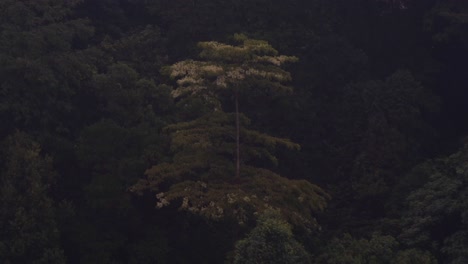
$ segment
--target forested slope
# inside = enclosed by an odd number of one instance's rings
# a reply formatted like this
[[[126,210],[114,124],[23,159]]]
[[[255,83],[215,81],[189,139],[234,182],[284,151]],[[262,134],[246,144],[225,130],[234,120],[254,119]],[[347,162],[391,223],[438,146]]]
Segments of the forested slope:
[[[0,263],[468,263],[467,170],[468,100],[468,6],[465,1],[413,0],[200,0],[0,0]]]

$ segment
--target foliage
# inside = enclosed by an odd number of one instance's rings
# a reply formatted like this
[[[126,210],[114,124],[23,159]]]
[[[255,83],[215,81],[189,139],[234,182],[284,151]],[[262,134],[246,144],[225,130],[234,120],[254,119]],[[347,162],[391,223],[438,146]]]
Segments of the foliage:
[[[269,208],[279,208],[294,223],[312,227],[316,226],[315,219],[310,220],[311,214],[324,209],[328,195],[318,187],[303,180],[289,180],[264,169],[257,168],[255,162],[266,160],[277,164],[276,158],[271,152],[278,145],[288,148],[299,148],[299,146],[286,139],[277,138],[244,128],[249,119],[240,116],[236,106],[235,116],[223,112],[219,90],[230,89],[235,93],[237,106],[239,91],[248,87],[254,87],[259,83],[272,90],[290,90],[281,83],[290,79],[289,73],[279,68],[282,63],[296,59],[294,57],[278,56],[276,51],[265,41],[251,40],[242,35],[235,35],[234,38],[242,43],[239,47],[215,42],[203,42],[198,45],[202,50],[199,56],[206,61],[195,61],[191,60],[179,62],[168,68],[171,77],[176,78],[178,86],[173,92],[174,98],[195,96],[202,98],[213,107],[213,113],[207,114],[192,121],[179,123],[167,127],[166,130],[171,133],[171,148],[174,153],[172,162],[159,164],[146,171],[146,178],[132,187],[132,191],[140,193],[148,189],[157,192],[157,207],[161,208],[168,205],[175,200],[181,202],[180,208],[212,219],[233,218],[240,224],[245,224],[252,214],[261,212]],[[240,150],[242,150],[242,167],[240,167]],[[233,159],[238,163],[234,170]],[[248,164],[254,159],[253,165]]]
[[[262,214],[258,220],[257,225],[244,239],[237,241],[234,259],[234,263],[244,263],[248,264],[253,263],[311,263],[310,258],[308,254],[300,243],[294,239],[291,226],[288,223],[281,219],[281,215],[273,210],[269,210]]]
[[[340,263],[347,264],[355,264],[364,263],[368,264],[387,263],[399,263],[397,264],[415,263],[424,264],[437,263],[433,257],[429,253],[414,249],[404,250],[399,250],[399,244],[393,236],[373,234],[370,239],[359,239],[353,238],[350,234],[346,234],[341,238],[334,238],[327,246],[325,250],[318,258],[318,263],[323,263],[336,264]]]
[[[276,207],[283,219],[296,228],[304,225],[314,232],[295,232],[305,249],[320,263],[434,263],[434,256],[440,263],[466,263],[465,147],[459,140],[468,134],[467,73],[468,63],[467,2],[459,0],[341,0],[333,1],[311,0],[171,0],[0,0],[0,143],[0,262],[10,263],[162,263],[222,263],[238,239],[252,227],[257,216]],[[291,229],[275,216],[266,222],[285,234]]]
[[[105,38],[101,44],[102,49],[113,57],[116,62],[126,64],[136,71],[145,78],[155,80],[159,78],[159,73],[160,69],[164,64],[167,61],[166,50],[165,40],[157,26],[151,25],[147,25],[145,28],[136,30],[130,34],[126,35],[119,39],[113,39],[109,37]]]
[[[341,183],[334,186],[334,193],[342,193],[335,201],[350,218],[354,215],[359,218],[365,215],[383,217],[387,214],[399,214],[391,210],[394,201],[403,201],[406,194],[395,190],[397,185],[407,179],[401,176],[421,159],[420,154],[427,150],[427,146],[435,137],[435,132],[428,124],[426,116],[437,110],[437,101],[434,96],[418,83],[409,71],[397,71],[384,81],[375,80],[350,84],[344,88],[338,100],[340,105],[334,109],[332,115],[337,117],[332,125],[327,126],[333,132],[323,136],[333,159],[341,165],[330,169],[331,179]],[[347,207],[351,203],[355,203],[356,207]],[[351,219],[346,222],[351,223]]]
[[[405,162],[409,163],[422,144],[426,143],[425,138],[420,135],[425,134],[430,138],[430,129],[423,118],[424,113],[434,110],[435,104],[430,96],[408,71],[398,71],[388,78],[385,83],[377,82],[370,82],[352,87],[346,97],[354,103],[352,111],[354,115],[362,115],[362,124],[366,129],[365,134],[358,132],[361,141],[358,147],[357,156],[353,163],[357,181],[364,181],[362,185],[372,186],[370,192],[385,192],[385,188],[395,180],[392,174],[397,173],[405,169]],[[361,183],[355,182],[355,186],[360,189]],[[352,128],[356,129],[359,124],[354,124]]]
[[[0,180],[1,185],[0,190],[0,259],[2,263],[66,263],[65,257],[60,245],[60,231],[58,230],[55,205],[49,195],[50,187],[54,182],[56,174],[52,167],[51,157],[43,156],[39,145],[33,141],[25,134],[19,132],[4,141],[3,156],[2,162],[6,165],[1,169]]]
[[[467,180],[467,149],[466,144],[460,151],[447,157],[427,162],[424,172],[428,180],[424,185],[414,191],[409,195],[407,200],[409,209],[404,219],[406,228],[401,236],[407,244],[420,247],[426,248],[432,251],[443,259],[445,263],[461,263],[466,261],[468,257],[465,247],[467,242],[465,237],[467,230],[466,210]]]
[[[157,86],[152,80],[141,78],[137,72],[129,66],[123,63],[116,63],[108,67],[107,72],[100,74],[95,74],[93,82],[97,98],[102,112],[102,116],[114,120],[123,126],[130,127],[143,123],[148,123],[151,125],[157,125],[158,120],[156,113],[164,113],[167,109],[171,107],[172,102],[167,87],[163,86]]]
[[[172,93],[175,98],[183,99],[185,97],[192,97],[196,95],[202,98],[215,109],[222,109],[219,95],[222,91],[227,89],[233,94],[243,93],[244,89],[246,94],[252,93],[254,89],[266,89],[271,94],[293,91],[291,88],[283,84],[291,79],[290,73],[280,68],[284,63],[297,61],[295,57],[281,55],[266,41],[248,39],[245,35],[236,34],[233,38],[237,45],[231,45],[213,41],[209,42],[201,42],[197,45],[201,50],[199,56],[202,61],[187,60],[176,63],[165,70],[169,74],[171,78],[177,79],[177,87]]]
[[[0,74],[1,78],[0,89],[3,98],[0,104],[0,117],[8,121],[3,129],[2,133],[11,133],[14,127],[38,131],[52,131],[64,134],[70,134],[74,126],[73,122],[82,122],[76,118],[74,111],[77,94],[79,89],[85,89],[94,69],[84,58],[79,43],[85,42],[94,34],[86,19],[65,19],[72,14],[72,8],[80,1],[14,1],[4,0],[0,2],[2,12],[0,30],[0,53],[1,63]]]

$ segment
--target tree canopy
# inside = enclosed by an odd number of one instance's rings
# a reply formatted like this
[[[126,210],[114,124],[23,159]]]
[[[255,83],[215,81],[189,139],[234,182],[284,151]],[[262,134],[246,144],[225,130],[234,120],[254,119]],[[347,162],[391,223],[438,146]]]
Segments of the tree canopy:
[[[136,192],[148,189],[157,193],[157,207],[167,206],[174,201],[181,203],[179,208],[214,219],[233,218],[242,225],[255,215],[269,208],[279,208],[294,223],[312,226],[316,225],[313,214],[324,209],[328,195],[318,187],[305,181],[291,180],[282,177],[266,169],[255,165],[264,160],[277,164],[277,158],[272,154],[276,147],[299,149],[298,145],[287,139],[275,137],[245,128],[251,121],[239,113],[238,100],[240,90],[254,89],[291,90],[282,83],[290,79],[289,73],[279,68],[283,62],[294,61],[294,57],[282,56],[265,41],[252,40],[240,35],[234,35],[234,41],[240,41],[241,45],[235,46],[214,42],[202,42],[198,45],[201,49],[199,56],[203,61],[188,60],[176,63],[167,69],[172,78],[176,78],[177,87],[172,92],[173,98],[181,100],[189,100],[193,97],[201,98],[212,107],[211,111],[191,121],[177,123],[164,128],[171,135],[171,149],[175,155],[172,162],[159,164],[146,171],[146,177],[131,189]],[[236,112],[232,114],[223,111],[223,92],[226,88],[235,96]],[[245,91],[246,96],[251,91]]]
[[[0,263],[68,263],[72,264],[285,262],[300,263],[466,263],[466,161],[468,61],[468,4],[459,0],[289,0],[118,0],[0,0]]]

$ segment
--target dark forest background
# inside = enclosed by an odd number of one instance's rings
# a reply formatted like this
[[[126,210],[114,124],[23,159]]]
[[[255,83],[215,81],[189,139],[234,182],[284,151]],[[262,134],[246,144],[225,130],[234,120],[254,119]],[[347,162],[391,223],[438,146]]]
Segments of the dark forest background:
[[[124,0],[0,0],[0,263],[367,263],[468,263],[468,10],[467,1],[409,0]],[[185,211],[174,204],[158,209],[154,191],[136,193],[131,190],[152,166],[172,161],[178,167],[167,126],[194,119],[204,113],[206,105],[196,100],[180,102],[170,95],[176,84],[164,71],[164,67],[185,60],[198,58],[200,41],[230,42],[235,33],[266,41],[282,54],[296,56],[298,61],[287,66],[294,92],[278,96],[252,91],[241,95],[241,112],[250,118],[250,128],[276,137],[287,138],[301,145],[301,151],[280,148],[276,149],[277,165],[256,164],[291,180],[305,180],[320,187],[327,195],[327,207],[309,216],[318,224],[306,230],[270,212],[245,223],[238,223],[227,217],[215,220]]]

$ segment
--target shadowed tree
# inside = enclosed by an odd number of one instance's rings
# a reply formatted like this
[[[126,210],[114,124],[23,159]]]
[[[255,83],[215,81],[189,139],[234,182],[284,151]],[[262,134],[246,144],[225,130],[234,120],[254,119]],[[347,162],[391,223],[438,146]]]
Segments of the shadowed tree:
[[[344,234],[342,238],[333,238],[328,244],[324,251],[317,258],[317,263],[336,264],[359,264],[363,263],[372,264],[386,263],[405,264],[433,264],[438,263],[429,252],[416,249],[400,249],[398,241],[393,237],[389,235],[380,235],[375,233],[368,239],[357,239],[348,234]]]
[[[294,239],[292,228],[288,223],[284,221],[278,213],[270,210],[264,213],[259,219],[257,226],[249,233],[247,237],[237,242],[234,259],[234,264],[272,264],[276,263],[281,264],[302,264],[311,263],[308,253],[300,243]]]
[[[72,133],[72,129],[82,122],[84,110],[79,114],[74,110],[79,104],[80,95],[85,93],[86,88],[94,69],[82,48],[87,46],[88,39],[94,34],[93,28],[89,26],[89,21],[84,19],[72,19],[72,9],[80,2],[79,0],[63,1],[46,0],[42,1],[20,1],[0,0],[0,93],[3,97],[0,101],[0,119],[7,120],[0,130],[3,135],[10,133],[16,128],[29,131],[55,132],[66,135]]]
[[[468,229],[468,217],[467,213],[468,207],[467,199],[468,195],[468,146],[466,143],[458,152],[443,158],[428,161],[418,166],[412,173],[412,177],[424,178],[427,182],[412,192],[407,198],[408,209],[403,218],[404,229],[401,238],[408,245],[427,249],[431,251],[445,263],[464,263],[468,261],[467,239]]]
[[[8,138],[4,143],[5,145],[2,161],[5,166],[0,173],[0,262],[5,263],[52,263],[56,264],[66,263],[64,255],[59,245],[59,234],[54,204],[48,193],[50,185],[54,179],[55,173],[52,168],[52,161],[49,157],[45,157],[40,154],[40,146],[24,134],[18,133]]]

